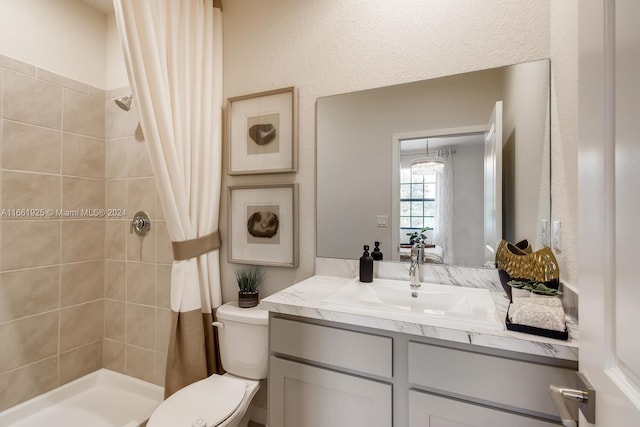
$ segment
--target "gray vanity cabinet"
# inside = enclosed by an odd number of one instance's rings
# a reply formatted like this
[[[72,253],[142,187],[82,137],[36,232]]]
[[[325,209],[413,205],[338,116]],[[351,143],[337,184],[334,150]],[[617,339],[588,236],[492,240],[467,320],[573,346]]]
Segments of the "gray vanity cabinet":
[[[362,327],[272,313],[270,321],[270,363],[268,383],[268,413],[270,427],[359,427],[546,427],[560,424],[547,389],[550,384],[569,387],[575,387],[576,362],[536,356]]]

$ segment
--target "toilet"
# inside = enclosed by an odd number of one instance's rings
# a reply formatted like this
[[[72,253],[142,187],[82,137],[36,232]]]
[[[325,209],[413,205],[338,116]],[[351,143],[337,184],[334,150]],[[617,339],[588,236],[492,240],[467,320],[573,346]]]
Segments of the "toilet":
[[[173,394],[156,409],[147,423],[147,427],[247,427],[249,419],[248,408],[252,399],[260,387],[260,380],[267,377],[268,363],[268,312],[257,307],[249,308],[239,308],[236,302],[230,302],[219,307],[216,313],[217,321],[212,324],[218,328],[221,362],[227,373],[222,375],[216,374],[187,386]]]

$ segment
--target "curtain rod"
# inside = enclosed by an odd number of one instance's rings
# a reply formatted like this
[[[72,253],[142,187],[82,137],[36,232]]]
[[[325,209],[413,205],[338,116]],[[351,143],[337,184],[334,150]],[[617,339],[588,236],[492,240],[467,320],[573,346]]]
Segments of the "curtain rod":
[[[456,152],[456,150],[454,149],[441,149],[436,151],[436,155],[447,154],[455,154]]]
[[[436,155],[443,154],[447,153],[454,154],[456,153],[456,149],[453,149],[450,148],[446,149],[432,150],[431,153],[435,153]],[[423,153],[419,153],[417,152],[415,153],[410,153],[400,154],[400,157],[411,157],[422,156],[424,157]]]

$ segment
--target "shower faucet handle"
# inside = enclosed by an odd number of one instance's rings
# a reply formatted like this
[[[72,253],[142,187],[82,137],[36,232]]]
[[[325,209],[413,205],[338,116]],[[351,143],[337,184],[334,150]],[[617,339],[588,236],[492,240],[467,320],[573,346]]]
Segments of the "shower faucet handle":
[[[130,233],[134,232],[140,236],[146,236],[149,232],[151,227],[151,223],[149,217],[147,213],[143,211],[138,211],[134,216],[130,224]]]

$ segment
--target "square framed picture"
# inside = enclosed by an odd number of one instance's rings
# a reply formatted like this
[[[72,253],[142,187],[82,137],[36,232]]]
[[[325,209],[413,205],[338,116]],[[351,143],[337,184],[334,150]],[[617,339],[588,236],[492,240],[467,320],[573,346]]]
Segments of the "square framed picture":
[[[229,175],[240,175],[295,172],[297,168],[297,93],[294,87],[231,98],[229,100]]]
[[[286,184],[284,185],[230,186],[228,190],[228,222],[229,226],[228,235],[228,262],[235,263],[285,267],[296,267],[298,260],[298,227],[297,184]]]

